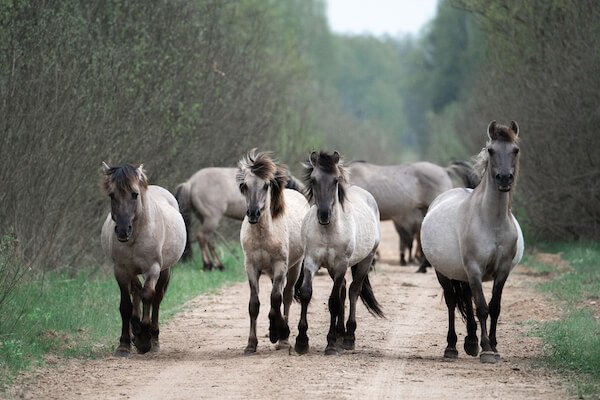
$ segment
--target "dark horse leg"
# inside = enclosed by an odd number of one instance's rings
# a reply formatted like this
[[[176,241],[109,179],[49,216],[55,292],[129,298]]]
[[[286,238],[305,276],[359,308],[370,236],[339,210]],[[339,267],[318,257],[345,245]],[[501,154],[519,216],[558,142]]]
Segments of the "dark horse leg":
[[[149,351],[152,345],[152,336],[151,332],[152,328],[150,313],[153,304],[157,283],[161,274],[160,266],[156,262],[150,269],[151,272],[146,273],[144,285],[140,293],[140,297],[142,302],[142,316],[140,332],[135,336],[134,343],[139,353],[143,354]]]
[[[272,343],[276,343],[281,339],[287,339],[289,336],[290,330],[281,312],[281,308],[283,297],[283,283],[285,279],[284,270],[283,266],[279,267],[274,267],[274,270],[279,271],[273,278],[271,296],[270,295],[271,308],[268,315],[270,323],[269,326],[269,338]]]
[[[355,346],[355,333],[357,325],[356,322],[356,308],[357,300],[362,290],[363,285],[368,274],[372,256],[371,255],[352,267],[352,272],[353,278],[349,288],[349,313],[346,325],[346,333],[345,333],[342,345],[344,349],[350,350],[354,350]]]
[[[260,305],[259,296],[259,280],[261,273],[257,268],[247,268],[247,272],[250,289],[249,311],[250,321],[250,331],[247,345],[244,351],[246,355],[255,353],[256,351],[258,342],[256,332],[256,322],[259,312]]]
[[[309,339],[307,335],[308,326],[307,317],[307,309],[312,297],[313,290],[312,285],[314,275],[318,269],[313,260],[305,258],[301,270],[299,278],[297,278],[303,282],[298,289],[297,287],[296,293],[301,303],[301,313],[298,328],[299,333],[296,339],[294,349],[299,354],[306,354],[309,350]]]
[[[330,327],[327,336],[327,346],[325,350],[325,355],[339,355],[339,350],[337,346],[337,339],[338,337],[336,329],[338,320],[341,314],[341,307],[345,306],[341,302],[341,289],[343,285],[345,272],[347,268],[339,268],[334,271],[329,272],[333,280],[333,285],[328,304],[329,305],[330,319]]]
[[[338,320],[336,326],[336,332],[338,340],[340,340],[344,338],[346,330],[345,327],[345,313],[346,287],[346,279],[344,278],[341,285],[340,292],[340,304]]]
[[[485,363],[493,363],[497,362],[494,351],[493,351],[487,329],[487,320],[489,313],[489,309],[483,292],[482,283],[479,277],[475,277],[469,276],[469,282],[475,302],[477,318],[479,319],[481,330],[481,337],[480,346],[481,344],[480,362]],[[480,270],[478,265],[467,265],[467,271],[478,271]]]
[[[151,334],[151,350],[159,350],[159,311],[160,305],[163,299],[167,289],[170,278],[170,267],[161,272],[155,288],[155,294],[153,299],[152,308],[152,319],[150,332]]]
[[[141,301],[140,294],[141,296],[142,285],[140,281],[138,276],[134,276],[131,280],[131,286],[130,286],[133,308],[130,321],[134,344],[135,342],[135,337],[139,335],[141,331],[141,322],[140,307]]]
[[[469,284],[463,281],[462,286],[462,303],[464,306],[464,315],[466,320],[467,332],[464,342],[464,349],[467,354],[476,357],[479,352],[479,341],[476,333],[477,329],[477,323],[474,316],[472,294]]]
[[[457,338],[455,327],[455,310],[457,303],[457,297],[451,280],[436,270],[437,279],[442,287],[443,288],[444,296],[448,311],[448,323],[447,346],[444,352],[444,358],[458,358],[458,352],[456,348]]]
[[[497,350],[497,344],[496,333],[498,317],[499,317],[501,309],[501,299],[503,288],[507,278],[507,275],[498,276],[494,281],[492,292],[492,296],[489,304],[490,316],[491,317],[490,334],[489,334],[491,346],[497,361],[500,361],[500,356]]]
[[[126,357],[131,354],[131,334],[130,323],[132,311],[132,304],[130,294],[130,283],[131,281],[129,277],[119,275],[115,273],[116,278],[120,289],[121,296],[119,309],[120,311],[122,322],[122,330],[118,346],[115,352],[115,356]]]

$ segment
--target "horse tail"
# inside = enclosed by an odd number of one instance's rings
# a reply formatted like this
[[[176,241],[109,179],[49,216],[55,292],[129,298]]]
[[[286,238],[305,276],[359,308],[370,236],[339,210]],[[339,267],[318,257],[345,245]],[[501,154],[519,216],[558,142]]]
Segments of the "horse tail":
[[[295,283],[294,288],[294,300],[298,302],[300,302],[300,291],[303,283],[304,277],[304,264],[302,263],[300,267],[300,273]]]
[[[469,188],[473,188],[477,187],[481,179],[475,171],[473,167],[469,162],[465,161],[454,161],[445,169],[449,175],[453,174],[459,177],[463,182],[464,187]]]
[[[467,319],[467,301],[471,301],[471,292],[469,284],[470,283],[457,280],[451,279],[452,287],[455,295],[456,303],[457,307],[462,318],[465,320]]]
[[[381,307],[381,306],[376,299],[371,285],[367,274],[363,282],[362,289],[361,287],[360,297],[363,303],[366,307],[369,312],[374,316],[384,318],[385,316]],[[351,267],[352,272],[353,280],[356,278],[357,264]]]
[[[179,209],[185,223],[187,235],[186,236],[186,245],[182,257],[181,256],[182,261],[189,261],[192,257],[193,254],[191,245],[192,241],[191,222],[192,205],[191,200],[191,186],[187,181],[177,186],[175,194],[175,197],[179,206]]]

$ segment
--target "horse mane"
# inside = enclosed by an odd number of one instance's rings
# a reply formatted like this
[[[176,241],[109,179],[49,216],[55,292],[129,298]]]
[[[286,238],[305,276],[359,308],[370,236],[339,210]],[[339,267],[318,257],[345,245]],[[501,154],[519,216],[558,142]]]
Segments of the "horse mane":
[[[311,176],[315,168],[319,168],[324,172],[328,174],[337,174],[340,180],[338,187],[338,197],[341,205],[344,206],[346,197],[346,190],[345,186],[349,183],[348,179],[349,173],[342,160],[340,159],[338,163],[334,160],[334,154],[327,154],[326,152],[320,151],[317,156],[316,167],[311,163],[310,159],[302,164],[305,170],[303,176],[303,180],[305,184],[305,195],[309,202],[313,200],[314,194],[312,184]]]
[[[285,207],[284,190],[288,181],[288,170],[287,166],[276,161],[272,157],[272,152],[257,152],[257,148],[252,148],[239,162],[239,167],[236,179],[241,186],[244,182],[245,178],[245,171],[249,171],[260,179],[270,182],[271,190],[271,202],[270,206],[271,210],[272,218],[276,218],[283,213]]]
[[[142,165],[140,164],[126,164],[115,166],[103,170],[102,187],[106,193],[110,193],[113,188],[119,191],[134,191],[133,182],[139,182],[139,187],[145,190],[148,186],[148,180]]]

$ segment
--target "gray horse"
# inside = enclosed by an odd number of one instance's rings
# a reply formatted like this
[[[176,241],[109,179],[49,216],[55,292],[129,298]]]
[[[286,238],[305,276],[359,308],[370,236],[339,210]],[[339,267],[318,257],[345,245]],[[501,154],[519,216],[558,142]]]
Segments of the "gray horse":
[[[449,325],[444,358],[458,358],[456,347],[457,338],[454,326],[454,314],[456,305],[467,321],[467,334],[463,347],[468,355],[476,356],[479,350],[476,333],[477,325],[473,313],[472,296],[475,302],[477,317],[481,326],[481,348],[480,361],[484,363],[496,363],[500,358],[497,349],[496,331],[503,287],[510,272],[518,263],[523,255],[524,245],[523,236],[519,225],[511,211],[511,190],[516,181],[519,166],[518,125],[513,120],[508,127],[492,121],[488,127],[489,141],[478,157],[478,164],[482,172],[481,184],[474,190],[456,188],[441,194],[431,205],[422,225],[421,237],[423,250],[427,260],[435,268],[438,279],[444,291],[445,300],[448,308]],[[482,288],[482,281],[492,281],[493,285],[491,301],[487,305]],[[488,314],[491,318],[489,334],[487,328]]]
[[[236,179],[238,168],[210,167],[201,169],[192,175],[188,180],[177,187],[175,195],[185,222],[187,233],[187,240],[182,260],[186,261],[192,259],[192,249],[191,245],[194,239],[192,232],[192,214],[195,214],[201,223],[196,235],[202,255],[204,270],[211,270],[215,268],[222,270],[223,266],[216,251],[214,244],[214,233],[223,216],[242,221],[246,214],[247,207],[245,198],[240,192]],[[302,184],[288,172],[287,188],[302,191]]]
[[[348,166],[350,177],[350,182],[367,190],[373,195],[377,202],[381,215],[381,220],[392,220],[396,229],[400,236],[400,264],[404,265],[411,261],[412,245],[415,238],[419,244],[419,232],[423,218],[429,206],[436,196],[445,191],[457,186],[474,187],[479,183],[478,178],[470,164],[463,161],[454,162],[447,168],[428,162],[419,162],[396,165],[381,166],[361,161],[353,161]],[[408,249],[408,260],[405,255]]]

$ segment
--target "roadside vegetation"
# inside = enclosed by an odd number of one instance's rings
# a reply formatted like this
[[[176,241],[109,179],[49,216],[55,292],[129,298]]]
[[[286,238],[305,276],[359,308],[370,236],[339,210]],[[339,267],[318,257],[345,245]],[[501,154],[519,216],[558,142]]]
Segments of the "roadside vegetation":
[[[534,334],[538,335],[545,341],[545,356],[543,361],[545,365],[558,369],[567,377],[566,381],[573,384],[573,390],[582,398],[600,398],[600,243],[562,243],[539,246],[539,251],[558,254],[564,262],[557,262],[540,261],[531,256],[526,259],[526,265],[539,272],[550,275],[551,280],[541,285],[540,289],[551,294],[556,299],[564,314],[562,319],[545,323],[536,329]]]

